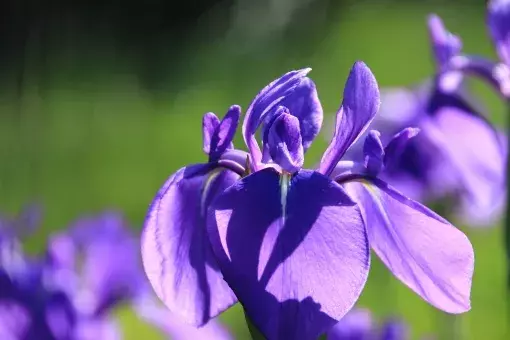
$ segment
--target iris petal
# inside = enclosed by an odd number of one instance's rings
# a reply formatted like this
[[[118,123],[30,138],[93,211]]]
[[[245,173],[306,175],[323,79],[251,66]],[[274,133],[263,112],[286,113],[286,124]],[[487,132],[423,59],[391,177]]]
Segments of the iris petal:
[[[369,266],[369,252],[363,223],[359,210],[339,185],[317,172],[302,170],[292,177],[286,190],[280,187],[281,177],[273,168],[267,168],[242,179],[229,188],[214,201],[209,210],[207,224],[212,245],[222,272],[242,304],[248,316],[267,339],[315,339],[330,328],[349,311],[358,298],[365,283]]]
[[[335,167],[347,150],[364,132],[376,114],[380,104],[380,98],[378,86],[375,78],[370,69],[363,62],[357,61],[352,68],[344,88],[344,96],[341,107],[337,113],[335,131],[332,139],[322,158],[319,170],[322,174],[329,175]]]
[[[185,321],[197,326],[205,324],[210,318],[215,316],[236,302],[235,297],[218,270],[206,233],[205,218],[205,207],[209,204],[209,200],[236,181],[239,176],[227,170],[212,170],[211,165],[194,165],[182,168],[170,177],[160,190],[149,209],[142,235],[142,257],[145,271],[157,295],[173,313],[181,316]]]
[[[365,139],[363,148],[363,152],[365,160],[365,167],[368,173],[375,176],[380,172],[383,166],[384,153],[384,149],[380,138],[381,134],[376,130],[371,130]]]
[[[346,190],[356,198],[364,216],[371,247],[396,277],[432,305],[449,313],[461,313],[470,309],[470,293],[474,264],[474,255],[472,246],[467,237],[459,230],[442,218],[424,206],[401,195],[382,181],[377,179],[367,179],[366,181],[346,183]]]
[[[503,62],[510,66],[510,1],[506,0],[490,0],[488,3],[487,20],[488,26],[498,54],[502,62]]]

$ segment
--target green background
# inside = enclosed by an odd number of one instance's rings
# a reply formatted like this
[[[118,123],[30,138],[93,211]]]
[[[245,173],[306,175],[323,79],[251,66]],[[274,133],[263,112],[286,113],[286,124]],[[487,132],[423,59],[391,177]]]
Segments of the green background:
[[[43,67],[39,53],[42,49],[37,39],[28,40],[21,71],[4,74],[0,95],[0,206],[7,213],[16,213],[24,203],[39,202],[45,207],[43,225],[26,243],[30,251],[41,251],[48,234],[65,226],[82,214],[113,208],[123,210],[135,229],[140,230],[148,205],[159,187],[172,172],[185,165],[206,160],[201,151],[201,115],[210,110],[221,116],[231,104],[240,104],[245,110],[254,95],[270,81],[291,69],[312,66],[311,78],[316,82],[326,116],[322,134],[325,138],[318,138],[307,155],[306,164],[311,166],[317,162],[326,145],[334,115],[341,101],[343,86],[349,70],[355,60],[363,60],[371,67],[381,87],[414,85],[432,75],[433,67],[425,22],[427,14],[434,12],[442,16],[448,28],[462,37],[465,52],[496,58],[484,23],[484,8],[481,0],[478,5],[463,1],[417,2],[355,1],[334,10],[325,10],[319,6],[300,14],[285,31],[250,32],[248,22],[220,34],[214,29],[220,22],[215,17],[217,9],[201,19],[183,47],[159,39],[157,53],[156,85],[148,89],[135,71],[138,61],[118,47],[108,34],[93,38],[68,31],[65,43],[45,49]],[[464,339],[505,339],[508,332],[507,295],[505,289],[504,258],[501,224],[489,229],[465,229],[475,247],[476,263],[472,294],[472,311],[454,319],[429,306],[390,275],[374,256],[368,282],[358,306],[368,307],[379,317],[395,315],[410,323],[414,338],[430,334],[449,340],[452,323]],[[139,321],[127,310],[119,310],[126,339],[160,339],[161,335]],[[504,125],[503,107],[498,98],[482,84],[474,83],[493,120]],[[249,339],[240,307],[235,306],[221,317],[239,339]],[[272,27],[263,20],[275,20],[254,11],[252,27],[261,28]]]

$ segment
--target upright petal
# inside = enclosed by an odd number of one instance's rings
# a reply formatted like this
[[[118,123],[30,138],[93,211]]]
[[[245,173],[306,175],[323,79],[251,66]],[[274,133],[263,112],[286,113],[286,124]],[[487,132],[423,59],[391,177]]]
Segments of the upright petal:
[[[215,130],[215,131],[211,138],[210,153],[210,161],[214,161],[220,158],[221,155],[228,149],[233,149],[233,143],[232,143],[239,121],[241,112],[241,108],[236,105],[232,105],[229,109]]]
[[[280,186],[281,177],[273,168],[267,168],[242,179],[228,189],[213,202],[208,214],[208,230],[212,245],[225,278],[236,294],[249,317],[268,340],[281,339],[315,339],[330,328],[348,312],[358,298],[366,280],[369,266],[369,251],[363,223],[359,210],[338,185],[319,173],[303,170],[293,176],[286,190]]]
[[[459,230],[424,206],[401,195],[378,178],[346,183],[346,189],[357,200],[365,219],[370,244],[376,253],[396,277],[432,305],[449,313],[461,313],[470,309],[470,293],[474,264],[474,255],[472,246],[467,237]]]
[[[263,121],[268,122],[277,107],[282,105],[288,107],[292,115],[298,117],[302,125],[303,131],[306,131],[306,138],[303,139],[305,149],[318,132],[322,121],[322,108],[318,99],[314,83],[305,76],[312,70],[309,68],[289,72],[272,82],[259,92],[250,105],[246,113],[243,125],[243,137],[253,159],[252,161],[255,165],[261,161],[261,150],[255,138],[256,131]]]
[[[299,120],[295,117],[287,113],[282,113],[271,125],[267,141],[270,155],[274,162],[281,166],[283,170],[292,173],[297,172],[303,166],[304,160],[304,152],[302,144],[302,139],[299,124]]]
[[[233,304],[237,300],[223,278],[218,269],[206,234],[205,217],[205,210],[211,199],[237,180],[238,175],[226,170],[212,169],[210,165],[193,165],[181,169],[171,176],[157,194],[149,209],[142,235],[142,257],[145,271],[157,295],[173,313],[179,315],[187,322],[197,326],[205,324],[210,318],[215,316]]]
[[[444,68],[452,57],[459,54],[462,48],[462,43],[459,37],[449,32],[445,27],[440,17],[434,14],[433,14],[428,17],[428,25],[429,33],[437,65],[439,69]]]
[[[204,114],[202,121],[203,146],[203,150],[206,155],[209,155],[211,151],[211,142],[212,138],[220,123],[220,121],[216,115],[211,112],[207,112],[209,113]]]
[[[376,130],[371,130],[367,136],[364,143],[363,150],[365,162],[365,167],[368,173],[375,176],[380,172],[383,166],[384,150],[380,137],[381,133]]]
[[[355,142],[368,126],[376,114],[380,104],[380,98],[378,86],[375,78],[370,69],[363,62],[357,61],[352,68],[344,88],[344,96],[341,107],[337,113],[335,131],[331,142],[323,156],[319,168],[319,172],[326,175],[330,174],[350,146]]]
[[[402,130],[393,136],[389,142],[386,146],[384,150],[384,163],[385,165],[394,160],[399,159],[408,143],[410,139],[414,137],[421,131],[417,128],[413,128],[409,127]]]
[[[487,24],[498,54],[502,62],[510,66],[510,0],[489,0],[487,7]]]

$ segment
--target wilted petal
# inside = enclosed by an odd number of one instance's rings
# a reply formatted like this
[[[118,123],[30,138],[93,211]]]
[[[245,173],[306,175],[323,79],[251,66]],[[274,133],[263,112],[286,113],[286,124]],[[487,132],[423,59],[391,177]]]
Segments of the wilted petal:
[[[487,7],[487,21],[492,38],[496,47],[497,52],[502,62],[503,62],[510,66],[510,0],[489,0]]]
[[[280,105],[290,106],[295,105],[295,107],[289,107],[298,111],[303,110],[303,112],[312,116],[316,115],[315,111],[317,110],[318,100],[316,104],[310,104],[318,98],[312,80],[307,80],[306,75],[312,70],[309,68],[289,72],[272,82],[259,92],[252,102],[247,110],[243,123],[243,137],[253,159],[252,162],[257,165],[261,159],[261,150],[255,138],[256,131],[262,122],[270,119],[267,114],[274,111]],[[302,95],[311,96],[308,98],[299,98],[292,97],[287,101],[287,97],[292,96],[295,91]],[[291,103],[290,99],[299,99],[303,100],[300,105]],[[312,84],[314,89],[306,90],[301,88],[310,87]],[[312,108],[314,109],[308,113],[305,111]],[[292,113],[293,115],[300,116],[296,113]],[[322,115],[322,108],[320,112]]]
[[[337,113],[335,131],[333,138],[323,156],[319,168],[319,172],[326,175],[330,174],[347,150],[366,129],[376,114],[380,104],[379,91],[376,80],[370,69],[363,62],[357,61],[352,68],[344,88],[344,96],[341,107]]]
[[[449,313],[461,313],[470,309],[470,293],[474,264],[473,248],[467,237],[459,230],[439,216],[420,204],[405,197],[377,178],[358,182],[350,182],[346,184],[347,191],[357,199],[364,216],[371,247],[396,277],[432,305]]]
[[[369,264],[369,252],[363,223],[359,210],[338,185],[319,173],[305,170],[298,172],[286,185],[274,169],[267,168],[242,179],[228,189],[215,200],[208,213],[208,230],[212,245],[225,279],[233,289],[251,320],[269,340],[280,339],[315,339],[330,328],[351,308],[358,298],[366,280]]]
[[[211,151],[211,141],[214,134],[220,123],[220,121],[216,115],[211,112],[207,112],[209,113],[204,114],[202,121],[203,146],[203,150],[205,154],[209,155]]]
[[[273,161],[282,167],[282,169],[290,173],[297,172],[303,166],[304,160],[304,153],[299,125],[299,121],[296,117],[284,112],[278,116],[269,128],[268,140],[267,140],[269,152]]]
[[[208,165],[192,165],[179,170],[169,178],[157,194],[149,209],[142,235],[142,257],[145,271],[157,295],[173,313],[179,315],[187,322],[200,326],[230,306],[237,300],[219,272],[207,237],[204,214],[210,200],[236,181],[238,176],[232,172],[218,169],[214,170]]]
[[[384,151],[380,137],[381,134],[375,130],[371,130],[367,136],[364,143],[363,150],[365,163],[365,167],[369,174],[373,175],[377,175],[381,170],[383,166]]]

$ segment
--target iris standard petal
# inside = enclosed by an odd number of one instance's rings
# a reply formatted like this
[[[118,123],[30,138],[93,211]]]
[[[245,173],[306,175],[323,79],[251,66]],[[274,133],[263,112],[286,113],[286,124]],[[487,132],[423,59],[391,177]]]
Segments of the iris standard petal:
[[[242,132],[244,140],[252,157],[252,163],[257,164],[261,161],[261,150],[255,138],[255,134],[258,128],[264,119],[271,119],[265,115],[274,110],[302,84],[307,74],[311,71],[310,67],[305,69],[289,72],[272,82],[261,90],[253,100],[247,110],[243,121]],[[305,81],[304,85],[308,84]]]
[[[270,167],[242,179],[229,188],[214,201],[209,210],[207,224],[212,246],[225,279],[236,294],[245,309],[247,315],[268,340],[281,339],[315,340],[319,335],[327,331],[349,311],[358,298],[365,283],[369,266],[369,251],[363,223],[359,210],[339,185],[317,172],[301,170],[285,185],[279,173]]]
[[[510,0],[489,0],[487,7],[487,24],[498,54],[502,62],[503,62],[510,66]]]
[[[282,113],[275,119],[270,128],[267,141],[269,153],[273,161],[282,167],[282,169],[290,173],[297,172],[303,166],[304,160],[304,153],[298,118],[295,117],[287,113]]]
[[[341,107],[337,113],[335,127],[335,131],[332,139],[322,158],[319,170],[322,174],[329,175],[350,146],[355,142],[368,126],[376,114],[380,104],[380,98],[378,86],[375,77],[369,68],[363,62],[359,61],[354,64],[351,70],[344,89],[344,96]]]
[[[203,146],[203,150],[206,155],[209,155],[211,151],[211,142],[212,138],[220,123],[219,119],[213,112],[209,112],[204,115],[202,121]]]
[[[157,194],[149,209],[142,235],[142,258],[145,271],[157,295],[173,313],[179,315],[187,322],[197,326],[205,324],[210,318],[215,316],[236,302],[236,298],[222,277],[216,264],[205,229],[205,211],[210,199],[235,182],[239,176],[232,172],[218,169],[214,170],[210,165],[192,165],[179,170],[169,178]]]
[[[364,163],[365,167],[368,173],[375,176],[380,172],[383,166],[384,153],[384,149],[380,138],[381,134],[375,130],[371,130],[365,139],[364,146],[363,145]]]
[[[362,181],[349,182],[345,185],[347,190],[357,201],[363,213],[371,247],[396,277],[432,305],[449,313],[461,313],[470,310],[470,293],[474,264],[474,255],[471,243],[463,233],[445,220],[424,206],[403,196],[379,179],[367,179]]]
[[[214,133],[211,139],[210,152],[209,157],[210,161],[214,161],[220,158],[221,155],[228,149],[233,149],[233,143],[232,143],[239,121],[241,112],[241,108],[236,105],[232,105],[229,109],[219,124]]]
[[[428,17],[428,26],[430,38],[432,45],[436,62],[439,68],[444,68],[452,57],[460,53],[462,48],[462,43],[459,37],[449,32],[445,27],[440,17],[434,14],[433,14]]]
[[[384,150],[384,163],[385,165],[395,160],[399,159],[403,152],[406,146],[410,139],[416,136],[420,132],[419,128],[413,128],[409,127],[402,130],[393,136],[389,142],[386,146]]]

